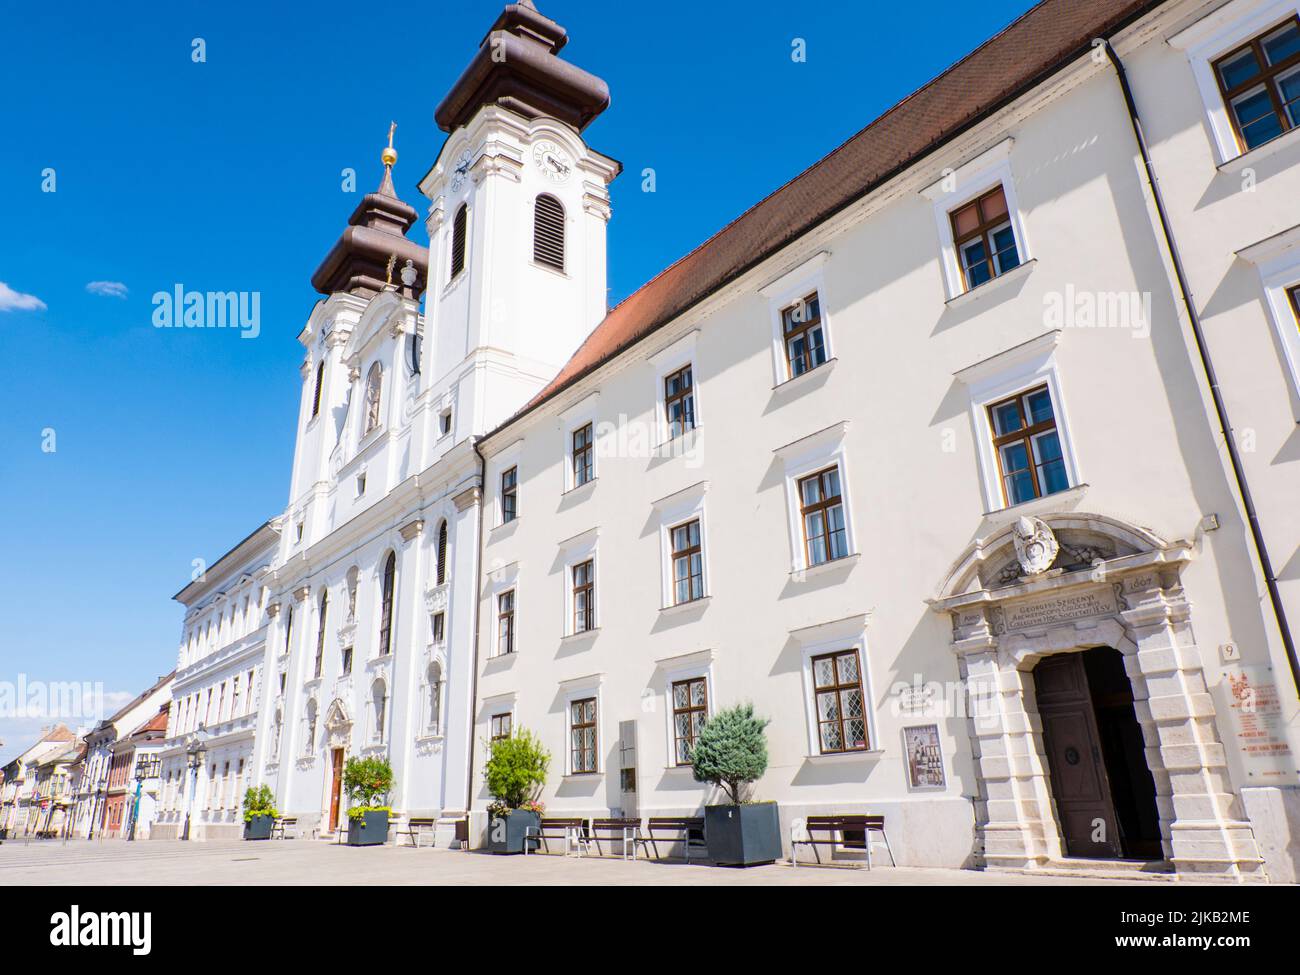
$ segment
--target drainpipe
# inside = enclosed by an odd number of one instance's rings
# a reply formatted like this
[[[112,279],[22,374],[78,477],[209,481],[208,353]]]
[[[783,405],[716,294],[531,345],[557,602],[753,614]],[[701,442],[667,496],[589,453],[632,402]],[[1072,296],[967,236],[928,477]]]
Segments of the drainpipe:
[[[1253,540],[1273,611],[1287,656],[1295,688],[1300,694],[1300,663],[1260,524],[1216,374],[1165,206],[1136,104],[1123,63],[1107,38],[1102,43],[1115,70],[1127,109],[1163,234],[1209,389],[1233,473]]]

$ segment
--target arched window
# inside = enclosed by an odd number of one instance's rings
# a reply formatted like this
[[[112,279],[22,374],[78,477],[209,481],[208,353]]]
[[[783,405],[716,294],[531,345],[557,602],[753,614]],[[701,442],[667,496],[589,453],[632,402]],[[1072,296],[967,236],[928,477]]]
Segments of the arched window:
[[[395,553],[390,552],[384,564],[381,588],[381,602],[379,648],[379,656],[387,656],[391,651],[391,643],[394,607],[395,561]]]
[[[436,568],[436,584],[442,585],[446,580],[448,534],[447,521],[443,520],[440,524],[437,539]]]
[[[323,378],[325,363],[323,358],[317,367],[315,381],[312,414],[313,419],[319,413],[323,382]]]
[[[313,698],[308,700],[306,711],[306,738],[304,750],[304,755],[311,755],[314,751],[317,726],[317,707],[315,699]]]
[[[382,743],[384,738],[387,699],[386,686],[383,680],[379,678],[372,686],[371,691],[374,726],[372,736],[373,742]]]
[[[294,609],[292,604],[288,606],[286,616],[286,631],[284,652],[286,655],[291,653],[292,649],[293,623],[293,617]]]
[[[428,690],[429,714],[428,729],[431,734],[439,734],[441,723],[442,672],[440,664],[435,661],[428,667]]]
[[[453,279],[464,269],[466,254],[467,232],[467,206],[463,203],[457,210],[453,218],[451,238],[450,272],[449,279]]]
[[[328,591],[323,591],[321,596],[320,605],[318,636],[314,669],[314,677],[320,678],[322,672],[327,620],[328,602]]]
[[[565,216],[563,207],[557,198],[549,194],[541,194],[535,199],[534,220],[534,262],[563,271],[565,267]]]
[[[382,390],[382,366],[377,360],[371,367],[367,375],[365,397],[365,422],[364,433],[368,434],[379,426],[381,410],[380,410]]]

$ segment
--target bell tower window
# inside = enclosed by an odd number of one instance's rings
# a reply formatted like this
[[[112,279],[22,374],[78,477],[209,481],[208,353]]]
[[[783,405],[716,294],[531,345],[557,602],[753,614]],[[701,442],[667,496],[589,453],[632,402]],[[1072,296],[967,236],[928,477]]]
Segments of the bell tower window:
[[[462,204],[457,210],[453,219],[451,241],[450,273],[449,280],[455,279],[464,268],[466,255],[467,229],[467,205]]]
[[[536,263],[561,271],[565,271],[565,216],[563,207],[557,198],[549,194],[541,194],[535,199],[534,216],[534,245],[533,256]]]
[[[325,364],[323,359],[317,366],[315,381],[312,411],[311,417],[316,417],[319,413],[323,382]]]

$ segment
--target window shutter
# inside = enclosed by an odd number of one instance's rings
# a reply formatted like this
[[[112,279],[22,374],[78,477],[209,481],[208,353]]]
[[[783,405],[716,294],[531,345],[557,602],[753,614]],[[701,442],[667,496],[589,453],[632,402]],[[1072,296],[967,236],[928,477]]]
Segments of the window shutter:
[[[453,220],[450,277],[455,278],[465,266],[465,256],[467,232],[467,207],[463,203],[457,211]]]
[[[440,585],[446,581],[447,533],[447,523],[444,521],[440,524],[437,543],[436,566],[436,584]]]
[[[534,259],[537,263],[563,271],[565,267],[565,244],[564,209],[556,198],[547,194],[537,196],[535,203],[534,238]]]

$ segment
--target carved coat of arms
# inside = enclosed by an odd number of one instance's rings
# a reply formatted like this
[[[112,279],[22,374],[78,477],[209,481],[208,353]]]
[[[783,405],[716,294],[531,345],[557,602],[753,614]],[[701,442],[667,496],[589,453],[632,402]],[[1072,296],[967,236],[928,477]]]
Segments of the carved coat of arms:
[[[1041,574],[1051,567],[1059,551],[1059,544],[1050,527],[1040,519],[1021,516],[1012,527],[1013,541],[1017,559],[1025,575],[1030,576]]]

